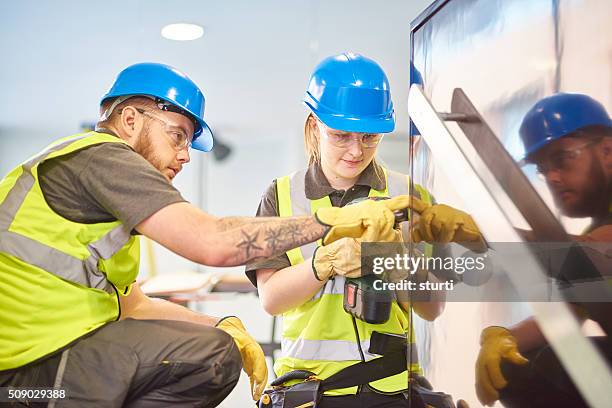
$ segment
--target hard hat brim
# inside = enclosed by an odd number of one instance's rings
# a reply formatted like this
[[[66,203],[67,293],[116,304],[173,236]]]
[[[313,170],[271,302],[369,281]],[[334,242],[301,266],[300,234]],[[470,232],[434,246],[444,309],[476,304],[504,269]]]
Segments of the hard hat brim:
[[[317,112],[308,102],[304,101],[304,103],[320,121],[330,128],[347,132],[370,133],[391,133],[395,128],[395,119],[393,114],[381,117],[363,118],[364,117],[357,118],[320,112]]]
[[[198,121],[202,127],[201,132],[193,141],[191,145],[192,148],[199,151],[208,152],[212,150],[214,145],[213,133],[207,124],[202,120],[198,120]]]

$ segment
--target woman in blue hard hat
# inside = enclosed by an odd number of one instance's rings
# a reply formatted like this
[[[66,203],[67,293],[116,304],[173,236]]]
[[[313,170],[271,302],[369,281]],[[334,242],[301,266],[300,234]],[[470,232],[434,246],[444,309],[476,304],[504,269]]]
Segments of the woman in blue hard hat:
[[[559,93],[541,99],[526,114],[518,131],[526,151],[524,162],[536,165],[538,173],[544,178],[561,213],[569,217],[592,217],[592,224],[579,236],[572,237],[578,241],[612,243],[612,121],[602,104],[585,94]],[[481,347],[476,366],[476,389],[479,400],[486,405],[493,405],[498,398],[506,407],[584,407],[588,406],[550,347],[534,318],[528,318],[507,329],[499,326],[488,327],[481,334]],[[595,319],[610,336],[612,314],[608,303],[571,304],[576,315],[582,322],[587,318]],[[607,360],[612,361],[612,346],[606,336],[593,340]],[[568,272],[580,274],[579,269]],[[571,281],[572,276],[563,276]]]
[[[263,196],[257,215],[262,216],[309,214],[319,208],[333,206],[342,207],[354,200],[369,197],[385,197],[409,193],[410,182],[407,176],[382,167],[375,161],[375,154],[384,134],[395,130],[395,120],[388,80],[383,70],[375,61],[359,54],[345,53],[325,58],[313,71],[303,103],[311,110],[304,125],[304,137],[309,167],[275,180]],[[361,277],[360,242],[354,239],[342,239],[331,245],[318,246],[314,243],[289,251],[284,255],[247,265],[247,275],[258,288],[263,307],[268,313],[283,316],[282,354],[274,368],[279,376],[295,370],[308,370],[323,380],[352,365],[379,357],[372,349],[379,337],[374,332],[403,336],[408,333],[411,345],[411,371],[420,372],[408,311],[408,303],[393,302],[389,320],[382,324],[369,324],[346,313],[343,308],[344,279]],[[322,400],[320,407],[363,406],[406,406],[405,392],[408,382],[408,371],[381,376],[365,385],[328,390]],[[434,297],[430,302],[414,302],[414,309],[424,319],[433,320],[443,311],[443,299]],[[425,203],[431,204],[431,195],[423,188],[415,184],[414,195]],[[427,271],[420,271],[417,279],[427,280]],[[468,215],[456,211],[456,217]],[[395,239],[402,241],[399,231]]]

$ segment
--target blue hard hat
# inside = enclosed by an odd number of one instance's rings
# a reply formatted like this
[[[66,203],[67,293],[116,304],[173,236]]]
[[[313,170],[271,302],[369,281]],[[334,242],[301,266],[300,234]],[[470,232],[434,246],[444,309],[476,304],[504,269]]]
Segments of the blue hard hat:
[[[417,70],[412,61],[410,64],[410,85],[417,84],[423,86],[423,79],[421,73]],[[410,119],[410,127],[409,132],[410,136],[417,136],[421,134],[418,129]]]
[[[352,53],[344,53],[326,58],[317,65],[312,74],[304,97],[303,102],[324,124],[331,128],[348,132],[381,133],[393,132],[395,125],[395,120],[388,79],[380,66],[374,61],[361,55]]]
[[[213,148],[213,137],[212,132],[204,120],[205,99],[203,93],[193,81],[180,71],[170,66],[157,63],[139,63],[130,66],[121,71],[110,89],[101,99],[101,106],[107,99],[133,95],[142,95],[155,97],[177,108],[177,112],[184,114],[194,120],[195,128],[192,145],[194,149],[207,152]],[[163,109],[170,107],[161,105]]]
[[[520,127],[519,133],[524,145],[527,158],[531,155],[549,143],[587,126],[600,125],[612,127],[612,122],[603,105],[587,95],[570,93],[558,93],[542,99],[530,109],[524,118]]]

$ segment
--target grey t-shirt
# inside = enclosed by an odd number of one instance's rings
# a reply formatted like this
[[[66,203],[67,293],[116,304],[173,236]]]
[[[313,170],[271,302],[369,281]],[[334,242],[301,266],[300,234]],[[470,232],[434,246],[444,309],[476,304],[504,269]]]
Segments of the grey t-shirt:
[[[67,155],[45,161],[39,167],[39,178],[44,197],[51,208],[58,214],[71,221],[88,224],[93,223],[120,221],[136,234],[133,230],[135,226],[165,206],[175,203],[186,201],[156,168],[129,146],[121,143],[101,143]]]

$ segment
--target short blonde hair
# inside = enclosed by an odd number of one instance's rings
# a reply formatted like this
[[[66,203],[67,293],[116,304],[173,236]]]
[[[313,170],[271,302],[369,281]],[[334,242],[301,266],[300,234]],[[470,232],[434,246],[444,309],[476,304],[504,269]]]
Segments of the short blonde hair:
[[[317,126],[317,119],[311,111],[307,117],[305,121],[304,128],[304,141],[306,154],[308,161],[309,165],[315,164],[320,162],[321,158],[320,145],[320,137],[319,130]]]

